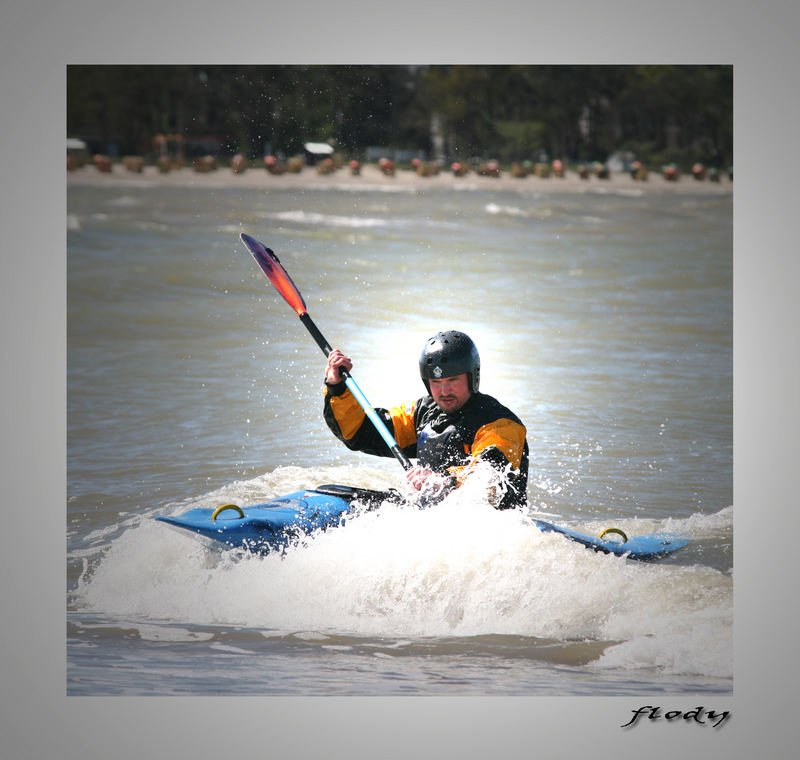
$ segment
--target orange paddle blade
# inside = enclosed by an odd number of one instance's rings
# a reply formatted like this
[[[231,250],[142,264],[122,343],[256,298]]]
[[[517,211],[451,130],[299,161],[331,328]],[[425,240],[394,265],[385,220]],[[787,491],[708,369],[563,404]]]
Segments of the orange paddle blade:
[[[306,305],[299,291],[273,252],[261,243],[245,233],[240,234],[241,239],[267,277],[286,301],[295,311],[300,316],[307,313]]]

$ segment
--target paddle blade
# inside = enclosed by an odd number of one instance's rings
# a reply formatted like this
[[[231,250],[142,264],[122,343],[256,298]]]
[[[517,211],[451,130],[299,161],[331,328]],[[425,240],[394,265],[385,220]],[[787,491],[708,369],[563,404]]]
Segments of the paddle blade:
[[[280,263],[276,255],[261,243],[245,233],[240,234],[241,239],[267,277],[286,301],[299,316],[307,312],[306,306],[300,293],[288,274]]]

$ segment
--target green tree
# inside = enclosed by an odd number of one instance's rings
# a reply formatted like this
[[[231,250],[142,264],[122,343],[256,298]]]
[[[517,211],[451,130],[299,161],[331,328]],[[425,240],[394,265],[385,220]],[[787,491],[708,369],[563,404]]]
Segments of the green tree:
[[[603,160],[616,150],[630,150],[643,160],[700,161],[722,165],[732,162],[733,69],[729,66],[557,66],[489,65],[381,66],[119,66],[72,65],[67,68],[67,128],[70,135],[88,138],[99,151],[115,145],[121,153],[148,153],[157,133],[177,133],[189,140],[209,136],[219,141],[221,154],[243,153],[259,158],[265,145],[288,156],[299,151],[307,140],[333,140],[340,149],[355,155],[372,145],[431,151],[431,123],[436,118],[443,132],[449,158],[490,157],[508,161],[528,159],[541,152],[567,160]]]

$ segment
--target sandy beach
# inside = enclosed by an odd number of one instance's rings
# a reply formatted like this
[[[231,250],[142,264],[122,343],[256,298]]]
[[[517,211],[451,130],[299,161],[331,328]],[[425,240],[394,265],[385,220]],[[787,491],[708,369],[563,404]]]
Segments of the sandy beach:
[[[262,168],[250,168],[241,173],[234,173],[228,165],[209,172],[197,172],[191,166],[161,174],[156,166],[145,166],[142,172],[133,172],[116,163],[110,173],[100,171],[92,164],[67,172],[67,185],[96,185],[155,186],[268,189],[287,188],[308,189],[312,188],[383,189],[393,188],[420,191],[430,188],[456,188],[474,190],[496,190],[529,192],[622,193],[636,194],[649,193],[730,194],[733,190],[733,181],[721,173],[719,181],[699,180],[686,173],[676,181],[668,181],[657,171],[650,171],[647,180],[635,180],[627,173],[612,173],[607,180],[591,175],[584,180],[575,171],[568,171],[564,177],[543,178],[529,175],[522,179],[503,171],[500,177],[481,176],[473,172],[459,178],[449,171],[443,171],[434,176],[421,176],[410,170],[398,169],[393,176],[387,176],[374,164],[364,164],[359,175],[353,175],[347,166],[329,174],[321,174],[313,167],[306,167],[300,172],[274,175]]]

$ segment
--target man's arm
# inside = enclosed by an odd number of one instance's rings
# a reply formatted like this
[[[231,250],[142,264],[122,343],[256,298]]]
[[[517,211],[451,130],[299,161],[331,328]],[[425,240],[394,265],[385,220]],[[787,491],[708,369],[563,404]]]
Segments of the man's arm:
[[[455,476],[460,485],[469,475],[473,467],[480,462],[488,462],[506,478],[507,491],[497,498],[496,508],[503,509],[524,505],[527,501],[528,451],[525,427],[517,421],[507,418],[502,418],[482,426],[476,433],[470,452],[471,460],[469,464],[460,468],[450,468],[451,474]]]
[[[329,356],[326,369],[324,393],[325,397],[323,416],[329,428],[349,449],[379,456],[393,456],[391,451],[339,374],[339,367],[349,372],[352,368],[352,361],[336,348]],[[393,435],[399,446],[408,457],[416,457],[416,433],[414,425],[414,404],[410,409],[404,406],[387,409],[375,408],[375,412],[379,415]]]

